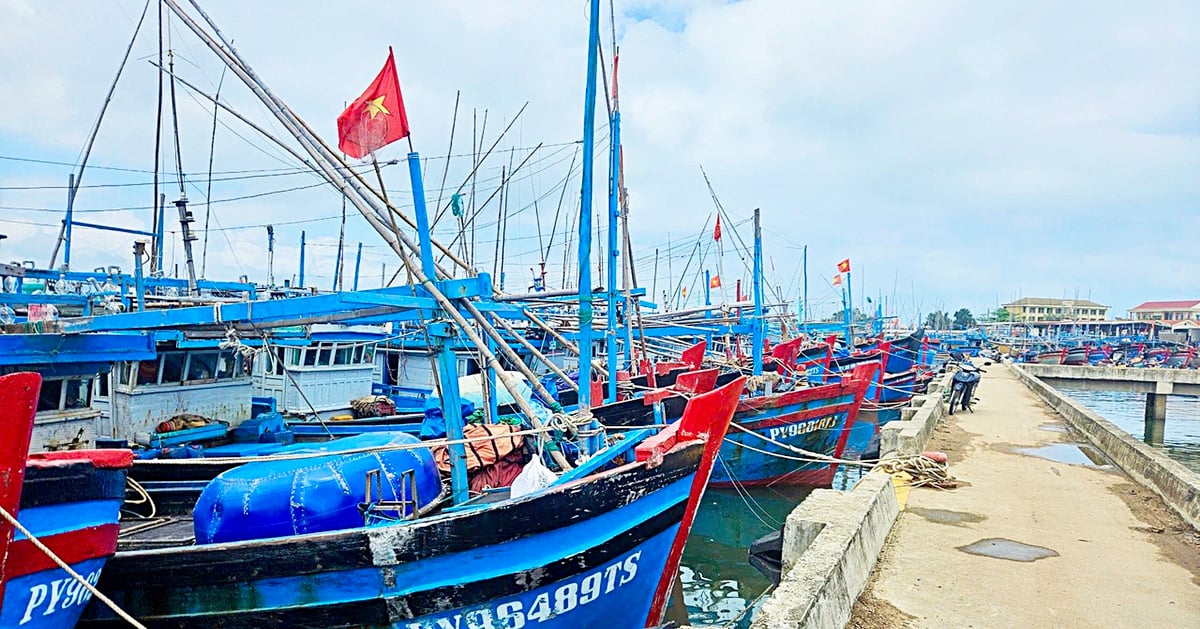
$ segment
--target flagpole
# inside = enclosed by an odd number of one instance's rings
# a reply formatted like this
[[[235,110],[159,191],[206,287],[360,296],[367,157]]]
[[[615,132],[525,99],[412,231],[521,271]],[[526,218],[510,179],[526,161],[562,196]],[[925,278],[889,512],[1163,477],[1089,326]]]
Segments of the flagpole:
[[[803,316],[802,323],[805,335],[808,335],[808,321],[809,313],[808,290],[807,263],[807,244],[803,249]]]
[[[852,320],[851,310],[849,305],[848,288],[850,272],[846,271],[846,281],[842,285],[842,296],[844,315],[844,320],[846,332],[846,348],[848,353],[852,353],[854,348],[853,343]]]

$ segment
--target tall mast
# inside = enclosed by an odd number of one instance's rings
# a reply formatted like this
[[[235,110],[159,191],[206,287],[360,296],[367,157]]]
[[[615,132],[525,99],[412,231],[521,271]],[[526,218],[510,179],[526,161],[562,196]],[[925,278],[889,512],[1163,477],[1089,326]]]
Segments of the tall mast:
[[[590,409],[592,402],[590,393],[591,373],[593,307],[590,265],[593,197],[594,128],[600,7],[600,0],[591,0],[590,7],[588,63],[584,107],[581,205],[578,229],[578,289],[579,301],[578,314],[579,336],[579,410],[585,412]]]
[[[752,359],[753,363],[752,371],[753,375],[762,375],[762,368],[764,334],[762,297],[763,299],[763,284],[762,243],[760,217],[760,211],[757,207],[754,211],[754,266],[753,289],[754,311]]]
[[[617,95],[617,72],[618,56],[614,51],[613,66],[613,104],[610,121],[610,177],[608,231],[608,243],[609,257],[607,267],[607,314],[606,347],[608,378],[608,403],[615,402],[617,397],[617,381],[615,375],[618,368],[617,315],[617,303],[619,295],[617,284],[617,268],[620,256],[620,248],[618,242],[618,225],[621,214],[619,203],[620,190],[619,164],[620,144],[620,116]],[[627,318],[631,313],[625,312]]]

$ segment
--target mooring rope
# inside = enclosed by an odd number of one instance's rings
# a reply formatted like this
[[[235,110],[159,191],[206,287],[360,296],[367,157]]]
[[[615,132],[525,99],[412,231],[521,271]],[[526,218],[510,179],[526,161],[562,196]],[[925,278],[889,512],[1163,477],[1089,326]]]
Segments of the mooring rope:
[[[134,627],[141,629],[147,629],[146,627],[122,609],[113,601],[102,593],[64,561],[20,523],[11,513],[0,506],[0,516],[20,532],[37,548],[53,561],[57,566],[65,571],[83,587],[120,617]]]
[[[903,458],[888,459],[880,461],[877,469],[889,474],[905,473],[912,478],[910,486],[914,488],[924,486],[929,486],[939,489],[953,489],[958,487],[958,481],[948,473],[948,469],[946,465],[935,461],[922,455],[913,455]]]

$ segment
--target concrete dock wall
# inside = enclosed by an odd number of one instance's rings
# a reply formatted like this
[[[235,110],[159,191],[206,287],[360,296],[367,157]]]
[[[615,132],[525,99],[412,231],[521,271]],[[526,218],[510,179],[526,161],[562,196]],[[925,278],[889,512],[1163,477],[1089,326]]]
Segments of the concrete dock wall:
[[[779,585],[758,611],[751,629],[842,628],[848,622],[855,602],[864,589],[899,513],[899,506],[891,477],[881,472],[870,472],[850,491],[816,490],[789,514],[785,524],[783,543],[783,576]],[[913,399],[914,411],[907,420],[892,422],[884,426],[881,436],[881,454],[886,457],[908,456],[923,451],[937,423],[945,414],[942,391],[949,383],[948,375],[930,385],[929,394]]]
[[[1155,491],[1167,504],[1195,529],[1200,530],[1200,477],[1163,453],[1138,440],[1125,431],[1061,393],[1020,366],[1013,365],[1012,369],[1019,379],[1051,406],[1122,470],[1137,482]]]

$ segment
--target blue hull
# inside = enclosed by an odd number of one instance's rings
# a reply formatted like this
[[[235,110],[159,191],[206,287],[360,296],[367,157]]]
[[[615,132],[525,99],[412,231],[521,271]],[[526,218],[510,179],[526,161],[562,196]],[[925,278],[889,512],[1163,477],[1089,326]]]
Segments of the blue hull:
[[[668,454],[657,468],[635,463],[515,500],[451,510],[416,521],[275,539],[119,553],[104,574],[99,587],[139,619],[185,627],[348,626],[419,628],[513,626],[584,627],[643,626],[685,512],[703,446],[696,445]],[[118,625],[108,611],[94,604],[88,610],[81,626]]]

